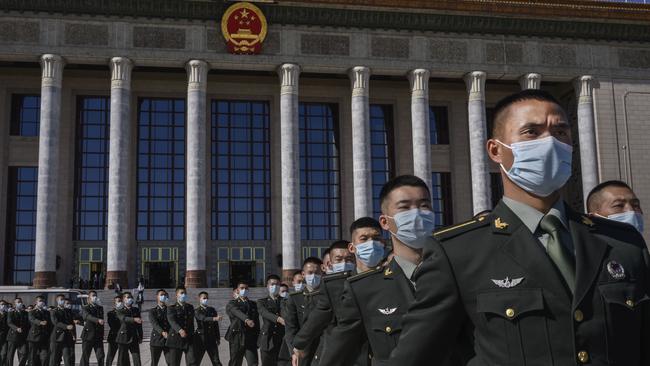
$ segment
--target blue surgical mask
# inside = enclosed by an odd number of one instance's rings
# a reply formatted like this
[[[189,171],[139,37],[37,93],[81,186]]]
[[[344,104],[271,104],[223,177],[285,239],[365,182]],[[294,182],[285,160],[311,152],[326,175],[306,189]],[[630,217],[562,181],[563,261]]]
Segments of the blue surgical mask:
[[[208,304],[208,298],[203,298],[201,299],[200,300],[200,304],[204,306],[207,306]]]
[[[272,285],[268,286],[268,289],[269,295],[274,296],[276,296],[277,295],[279,290],[279,286],[274,284],[275,285]]]
[[[132,298],[128,298],[123,302],[127,303],[125,304],[129,306],[133,305],[134,301],[134,299]]]
[[[404,244],[414,249],[419,249],[423,248],[432,241],[432,235],[435,228],[435,217],[432,211],[428,210],[423,210],[415,208],[410,210],[397,213],[392,217],[397,227],[397,232],[391,233]]]
[[[99,297],[95,296],[90,298],[90,302],[95,305],[100,305],[101,303],[101,301]]]
[[[315,274],[309,274],[305,276],[305,281],[307,286],[312,289],[315,289],[319,287],[321,278],[321,275]]]
[[[332,273],[336,273],[340,272],[351,271],[355,269],[356,267],[354,263],[348,262],[341,262],[339,263],[333,263],[332,266]]]
[[[23,310],[25,307],[26,306],[22,303],[16,303],[15,306],[16,310]]]
[[[178,303],[185,303],[187,300],[187,295],[186,293],[182,293],[177,296]]]
[[[302,283],[298,283],[294,285],[294,290],[297,292],[299,292],[303,290],[304,286],[304,284]]]
[[[572,146],[564,143],[553,137],[549,137],[528,141],[514,143],[509,146],[497,140],[502,145],[512,150],[514,160],[511,169],[507,170],[501,163],[501,167],[511,181],[521,188],[539,197],[547,197],[564,186],[570,177],[572,168]]]
[[[59,299],[58,301],[57,299],[57,304],[59,307],[63,307],[65,302],[63,299]]]
[[[119,309],[123,309],[124,308],[124,304],[123,302],[119,302],[115,304],[115,308],[119,310]]]
[[[242,298],[247,296],[247,291],[248,293],[247,289],[239,289],[239,296],[242,297]]]
[[[281,291],[279,294],[280,297],[283,298],[287,298],[289,294],[288,291]]]
[[[64,308],[70,310],[68,309],[72,309],[72,304],[68,304],[70,303],[66,304],[65,303]]]
[[[374,240],[368,240],[368,241],[361,243],[355,245],[356,256],[362,263],[368,267],[374,267],[384,258],[385,248],[384,244],[382,242]]]
[[[608,219],[624,223],[631,225],[635,228],[642,234],[644,230],[644,220],[643,215],[635,211],[625,211],[625,212],[614,214],[607,217]]]
[[[163,303],[166,303],[168,300],[168,296],[166,295],[160,295],[159,297],[159,301]]]
[[[37,308],[42,309],[46,307],[46,305],[44,301],[38,301],[36,304]]]

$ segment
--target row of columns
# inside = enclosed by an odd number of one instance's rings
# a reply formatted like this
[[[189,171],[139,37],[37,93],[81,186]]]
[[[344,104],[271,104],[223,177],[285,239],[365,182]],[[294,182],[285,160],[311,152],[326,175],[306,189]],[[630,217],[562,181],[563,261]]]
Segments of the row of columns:
[[[132,218],[128,196],[131,158],[131,75],[134,62],[124,57],[113,57],[110,62],[111,78],[109,176],[108,188],[107,285],[128,283],[129,251],[129,223]],[[42,75],[38,186],[34,286],[42,288],[56,285],[56,246],[48,243],[48,238],[56,232],[60,138],[62,73],[65,62],[59,55],[41,56]],[[191,287],[205,287],[207,283],[206,269],[207,225],[207,163],[206,152],[207,118],[206,113],[208,64],[200,60],[191,60],[186,65],[188,80],[187,96],[186,211],[186,286]],[[280,121],[283,277],[289,277],[300,265],[299,103],[300,65],[287,63],[278,68],[280,83]],[[372,189],[369,98],[370,69],[364,65],[350,68],[353,177],[354,185],[354,218],[372,215]],[[485,72],[475,71],[464,75],[468,93],[468,119],[473,211],[477,213],[491,208],[491,197],[488,162],[484,147],[487,136],[485,104]],[[407,74],[411,92],[411,116],[413,155],[413,173],[431,186],[431,145],[429,129],[429,69],[414,69]],[[584,75],[576,81],[584,192],[589,190],[598,182],[592,89],[593,78]],[[520,84],[523,89],[538,89],[541,81],[540,74],[530,73],[521,77]]]

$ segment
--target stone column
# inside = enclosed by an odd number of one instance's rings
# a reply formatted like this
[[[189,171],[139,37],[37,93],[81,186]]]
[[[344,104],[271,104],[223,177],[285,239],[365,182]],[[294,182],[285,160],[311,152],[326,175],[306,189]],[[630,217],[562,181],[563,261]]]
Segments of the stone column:
[[[373,211],[372,182],[371,147],[369,100],[369,86],[370,68],[363,66],[353,67],[349,72],[352,90],[351,105],[352,141],[353,175],[354,193],[354,218],[357,219],[363,217],[372,217]]]
[[[574,81],[574,85],[578,101],[577,105],[578,125],[582,183],[583,193],[584,197],[599,183],[597,145],[596,140],[595,120],[593,104],[593,89],[596,83],[595,78],[589,75],[585,75],[578,78]]]
[[[430,73],[427,69],[414,69],[407,74],[410,83],[411,95],[411,114],[412,134],[413,156],[413,174],[423,180],[431,190],[432,184],[431,157],[431,149],[429,117],[430,106],[429,105],[429,89],[428,85],[429,81]]]
[[[206,173],[206,136],[208,135],[206,113],[206,95],[208,64],[200,60],[191,60],[186,65],[188,77],[187,112],[187,156],[186,171],[187,179],[186,234],[186,249],[187,263],[185,283],[188,288],[201,288],[207,286],[206,267],[206,250],[207,240],[206,236],[207,220],[206,211],[208,199]]]
[[[130,165],[132,161],[130,157],[131,147],[131,74],[133,64],[130,59],[123,57],[115,57],[110,60],[111,82],[110,126],[108,201],[107,239],[107,263],[106,288],[113,288],[114,283],[119,283],[125,289],[128,285],[128,269],[130,249],[129,225],[131,204],[129,198]]]
[[[522,90],[533,89],[540,89],[541,81],[541,74],[537,73],[529,73],[522,75],[519,80],[520,85]]]
[[[487,210],[492,209],[491,198],[491,192],[487,154],[485,146],[487,138],[487,128],[485,102],[485,89],[486,73],[482,71],[473,71],[464,76],[468,92],[468,123],[471,172],[472,194],[473,210],[474,214]]]
[[[35,249],[35,270],[33,282],[33,286],[37,288],[44,288],[56,286],[56,244],[58,212],[59,178],[60,131],[61,117],[61,99],[62,77],[64,61],[60,55],[46,54],[41,56],[40,60],[42,72],[38,166],[37,199]]]
[[[292,273],[301,267],[301,257],[300,194],[300,166],[299,143],[299,100],[298,96],[300,67],[296,64],[287,63],[280,66],[278,70],[281,84],[280,103],[281,156],[282,234],[282,276],[285,281],[290,280]]]

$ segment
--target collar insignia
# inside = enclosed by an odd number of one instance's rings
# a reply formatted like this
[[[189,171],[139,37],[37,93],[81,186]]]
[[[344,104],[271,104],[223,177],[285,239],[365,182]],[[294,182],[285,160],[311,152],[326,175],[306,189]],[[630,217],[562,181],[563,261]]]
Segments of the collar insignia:
[[[497,218],[494,222],[495,227],[498,229],[502,230],[506,229],[509,225],[508,223],[502,221],[501,218]]]
[[[384,272],[384,275],[387,276],[392,275],[393,273],[393,271],[388,267],[387,267]]]
[[[397,307],[393,308],[388,308],[388,307],[384,309],[377,309],[378,311],[384,315],[390,315],[394,313],[397,309]]]
[[[589,218],[585,216],[583,216],[582,219],[582,223],[590,227],[593,227],[595,225],[593,221]]]
[[[521,283],[524,279],[524,277],[511,279],[507,276],[504,280],[500,280],[492,279],[492,282],[496,285],[501,288],[511,288],[515,287]]]

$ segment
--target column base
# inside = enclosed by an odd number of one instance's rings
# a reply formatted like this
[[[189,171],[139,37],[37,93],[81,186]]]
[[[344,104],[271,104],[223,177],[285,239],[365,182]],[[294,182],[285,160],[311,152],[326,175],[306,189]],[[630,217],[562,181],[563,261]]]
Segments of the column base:
[[[188,288],[203,288],[207,287],[207,281],[206,270],[187,270],[185,278],[185,286]]]
[[[283,269],[281,279],[282,277],[282,282],[290,286],[291,288],[292,279],[293,281],[293,276],[295,272],[301,270],[299,269]]]
[[[43,289],[56,286],[56,271],[38,271],[34,273],[33,283],[33,287],[36,288]]]
[[[116,283],[120,283],[119,284],[123,290],[128,288],[128,280],[127,271],[107,271],[106,279],[105,284],[106,289],[114,289]]]

